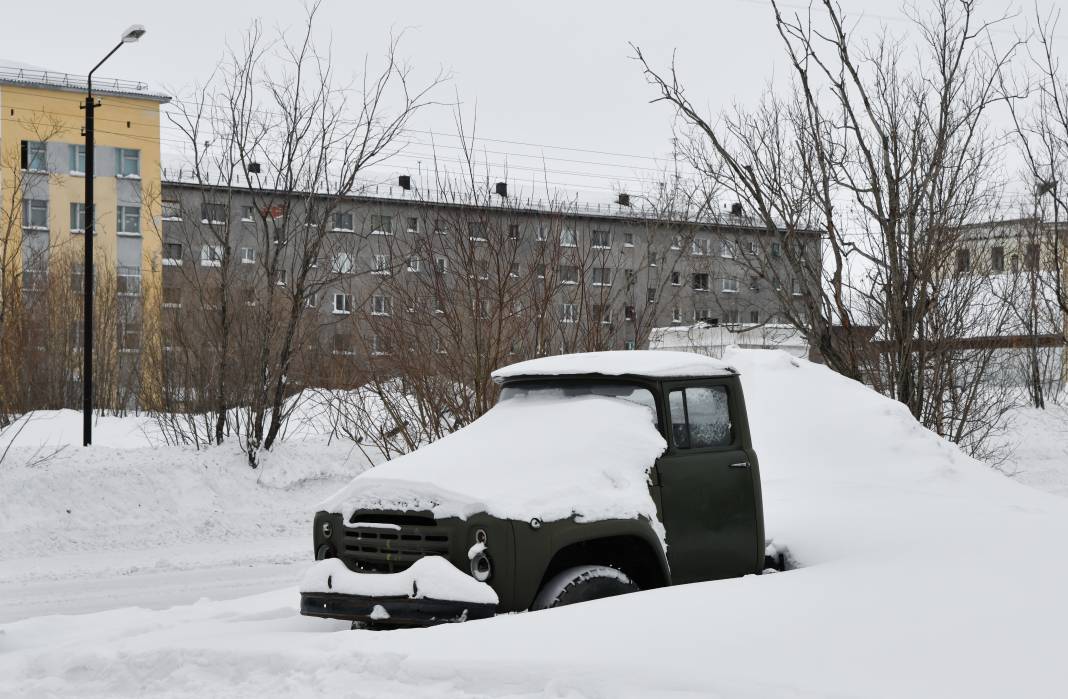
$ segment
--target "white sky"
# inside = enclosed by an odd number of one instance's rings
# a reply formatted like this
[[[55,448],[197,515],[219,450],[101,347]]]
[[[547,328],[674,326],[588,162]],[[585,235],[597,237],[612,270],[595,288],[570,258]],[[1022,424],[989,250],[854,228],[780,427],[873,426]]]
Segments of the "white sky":
[[[675,48],[693,100],[714,112],[736,101],[751,104],[777,72],[785,84],[786,71],[768,3],[761,0],[610,2],[543,0],[539,2],[367,2],[325,0],[321,18],[322,43],[332,39],[334,61],[341,75],[356,74],[366,54],[381,56],[390,30],[408,30],[401,52],[425,78],[444,68],[454,76],[437,94],[442,101],[453,101],[457,92],[469,113],[477,106],[479,136],[518,143],[483,142],[494,170],[502,170],[506,158],[513,178],[530,180],[545,162],[552,183],[575,189],[584,201],[611,201],[614,188],[638,189],[638,180],[655,179],[656,157],[670,152],[671,114],[667,106],[648,104],[652,94],[629,55],[628,40],[639,44],[654,61],[664,64]],[[83,75],[112,45],[126,25],[141,22],[149,31],[139,43],[122,48],[108,63],[100,75],[147,81],[154,88],[180,89],[206,77],[223,54],[226,40],[237,41],[253,16],[262,18],[266,27],[300,27],[304,7],[298,0],[184,0],[178,3],[131,3],[126,0],[37,0],[6,5],[0,35],[0,57]],[[897,3],[874,0],[841,0],[848,13],[860,20],[860,32],[876,32],[883,23],[896,33],[910,30]],[[438,145],[455,145],[453,115],[446,106],[423,113],[416,128],[439,132]],[[399,172],[415,172],[419,159],[428,167],[429,146],[416,144],[381,174],[384,180]],[[993,12],[1003,4],[990,0],[984,5]],[[164,131],[164,151],[175,134]],[[794,0],[785,5],[801,9],[803,1]]]

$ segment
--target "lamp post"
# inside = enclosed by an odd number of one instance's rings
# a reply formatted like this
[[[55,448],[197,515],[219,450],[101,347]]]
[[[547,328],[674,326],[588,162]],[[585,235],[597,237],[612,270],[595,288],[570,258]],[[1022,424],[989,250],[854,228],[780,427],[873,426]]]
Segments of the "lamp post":
[[[84,253],[83,346],[83,446],[88,446],[92,443],[93,343],[93,305],[94,273],[93,260],[95,224],[94,186],[94,116],[95,102],[92,91],[92,74],[124,44],[136,42],[147,30],[141,25],[133,25],[124,32],[119,43],[89,71],[87,78],[87,95],[85,103],[85,198]]]

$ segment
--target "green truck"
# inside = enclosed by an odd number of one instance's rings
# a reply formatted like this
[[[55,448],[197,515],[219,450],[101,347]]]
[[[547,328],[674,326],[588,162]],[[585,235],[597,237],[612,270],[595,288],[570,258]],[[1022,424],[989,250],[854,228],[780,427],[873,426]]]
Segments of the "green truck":
[[[766,565],[759,464],[752,443],[739,373],[719,360],[685,352],[624,351],[561,355],[522,362],[493,372],[502,392],[496,406],[472,424],[421,449],[368,470],[321,506],[312,523],[315,562],[301,583],[301,614],[388,628],[484,618],[499,613],[541,609],[658,587],[760,573]]]

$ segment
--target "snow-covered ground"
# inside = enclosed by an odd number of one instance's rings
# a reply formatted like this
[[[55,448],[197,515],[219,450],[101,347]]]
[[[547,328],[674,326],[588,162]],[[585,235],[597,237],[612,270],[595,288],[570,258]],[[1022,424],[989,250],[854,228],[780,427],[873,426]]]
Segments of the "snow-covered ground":
[[[1015,478],[1007,478],[916,425],[903,407],[831,372],[778,352],[734,351],[726,359],[741,370],[756,446],[761,459],[768,535],[787,547],[803,567],[786,573],[682,586],[553,610],[430,629],[387,632],[348,631],[345,623],[299,617],[295,582],[309,557],[307,527],[316,502],[365,465],[342,444],[310,439],[284,444],[255,472],[247,471],[239,451],[154,447],[67,449],[51,461],[32,466],[33,447],[14,447],[0,470],[0,621],[0,649],[0,695],[455,696],[752,696],[976,697],[1057,696],[1067,684],[1068,563],[1059,551],[1068,529],[1068,500],[1021,484],[1020,480],[1057,490],[1060,476],[1030,481],[1025,473],[1058,472],[1056,418],[1025,413],[1020,428],[1046,437],[1014,455]],[[160,610],[125,605],[164,606],[203,596],[213,598]],[[73,616],[46,613],[116,608]],[[67,601],[54,604],[48,585]]]

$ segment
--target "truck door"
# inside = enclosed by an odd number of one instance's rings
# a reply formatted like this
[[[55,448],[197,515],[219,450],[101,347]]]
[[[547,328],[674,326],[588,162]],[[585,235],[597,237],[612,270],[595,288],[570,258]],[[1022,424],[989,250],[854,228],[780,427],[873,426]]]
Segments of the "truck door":
[[[740,389],[732,388],[728,379],[665,384],[669,417],[669,448],[658,462],[663,523],[666,529],[667,551],[673,582],[682,583],[738,576],[759,571],[764,543],[756,541],[761,535],[758,519],[753,467],[742,442],[734,417],[745,411]]]

